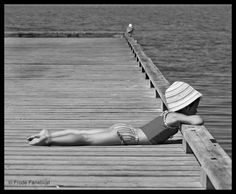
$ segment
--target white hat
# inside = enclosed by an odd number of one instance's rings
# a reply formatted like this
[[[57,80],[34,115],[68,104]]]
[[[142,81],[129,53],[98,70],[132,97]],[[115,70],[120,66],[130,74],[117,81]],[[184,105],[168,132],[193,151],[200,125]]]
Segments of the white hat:
[[[132,24],[127,25],[130,27],[132,27]]]
[[[165,92],[165,96],[169,112],[170,111],[177,111],[187,106],[197,99],[198,98],[202,96],[203,95],[188,84],[183,82],[177,81],[176,80]]]

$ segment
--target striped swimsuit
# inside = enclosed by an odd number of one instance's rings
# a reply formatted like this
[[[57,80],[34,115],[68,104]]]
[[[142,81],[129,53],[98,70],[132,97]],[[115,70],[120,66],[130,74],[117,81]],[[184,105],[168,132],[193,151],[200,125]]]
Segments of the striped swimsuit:
[[[167,125],[166,120],[166,116],[170,112],[166,111],[162,113],[162,114],[140,128],[146,136],[152,145],[153,144],[159,144],[164,142],[173,135],[178,132],[179,127],[171,127]],[[122,144],[128,145],[137,144],[139,143],[139,138],[136,129],[130,125],[129,125],[122,123],[118,123],[113,125],[109,128],[116,130],[121,140]]]

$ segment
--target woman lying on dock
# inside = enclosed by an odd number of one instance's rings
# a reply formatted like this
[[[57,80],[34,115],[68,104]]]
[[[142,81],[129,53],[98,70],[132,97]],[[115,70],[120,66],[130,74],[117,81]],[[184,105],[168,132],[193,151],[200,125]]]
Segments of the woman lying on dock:
[[[135,128],[130,125],[120,123],[112,125],[110,128],[103,129],[81,130],[70,129],[49,133],[49,130],[44,129],[38,134],[28,137],[27,139],[30,145],[45,146],[55,145],[56,146],[71,146],[94,145],[134,145],[157,144],[164,143],[169,138],[179,131],[181,124],[199,125],[203,125],[203,119],[198,115],[196,115],[199,102],[202,94],[200,93],[188,84],[183,82],[176,81],[166,90],[165,95],[168,108],[168,111],[164,111],[162,114],[143,126]]]

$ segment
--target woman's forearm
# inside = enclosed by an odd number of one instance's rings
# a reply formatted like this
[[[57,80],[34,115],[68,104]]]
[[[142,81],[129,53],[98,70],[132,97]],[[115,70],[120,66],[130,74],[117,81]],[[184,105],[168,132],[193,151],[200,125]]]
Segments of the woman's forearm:
[[[169,119],[170,124],[174,125],[173,126],[182,124],[197,125],[202,125],[204,122],[202,118],[200,117],[202,116],[196,115],[186,115],[179,113],[175,113],[174,115],[173,113]]]
[[[190,116],[186,116],[189,118],[187,119],[189,123],[187,124],[196,125],[200,125],[204,124],[204,121],[201,116],[197,115],[192,115]]]

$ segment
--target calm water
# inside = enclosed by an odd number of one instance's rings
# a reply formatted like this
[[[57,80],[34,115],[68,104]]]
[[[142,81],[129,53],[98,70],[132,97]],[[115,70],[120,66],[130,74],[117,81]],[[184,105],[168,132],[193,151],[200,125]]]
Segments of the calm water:
[[[52,31],[68,31],[72,30],[79,31],[124,31],[129,22],[133,24],[135,28],[135,37],[142,46],[145,52],[159,68],[165,76],[171,83],[178,80],[187,82],[205,95],[200,104],[199,112],[205,120],[205,125],[230,156],[232,153],[231,146],[232,116],[231,112],[232,108],[232,74],[232,5],[129,5],[74,5],[58,6],[54,5],[40,6],[12,6],[5,6],[5,31],[43,31],[47,30]]]

